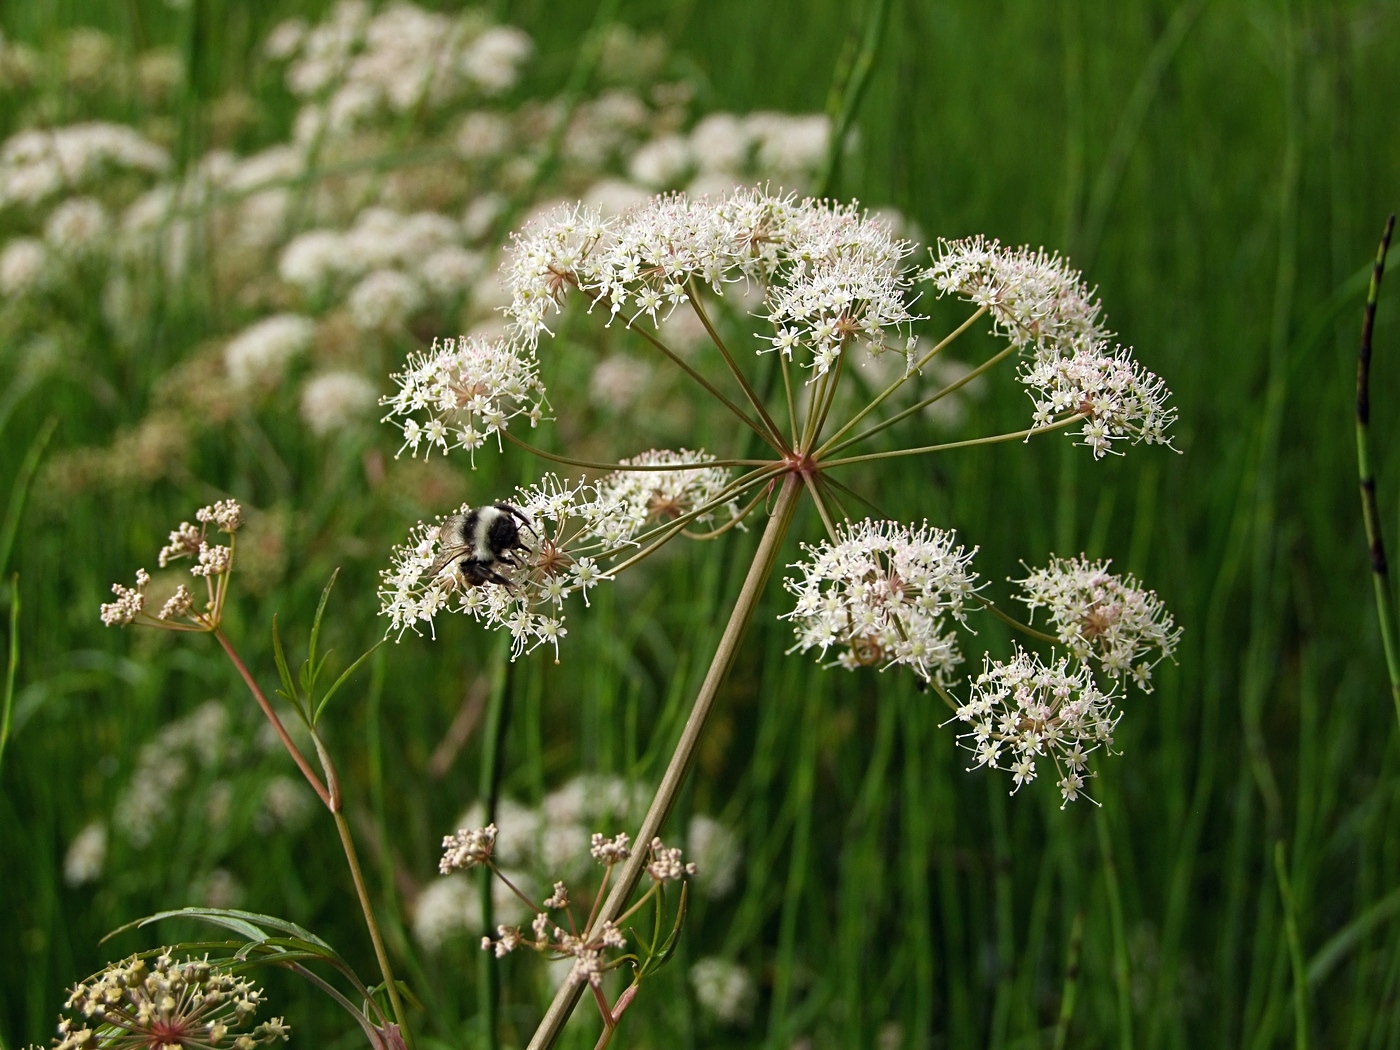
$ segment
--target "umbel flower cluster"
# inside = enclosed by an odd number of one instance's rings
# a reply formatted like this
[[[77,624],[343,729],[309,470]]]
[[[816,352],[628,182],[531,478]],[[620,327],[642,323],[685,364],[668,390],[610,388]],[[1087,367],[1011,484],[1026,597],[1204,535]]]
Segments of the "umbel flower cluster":
[[[222,500],[196,511],[196,525],[186,521],[170,533],[169,542],[158,554],[158,565],[163,569],[179,559],[193,559],[189,574],[204,581],[207,599],[202,608],[196,608],[196,596],[185,583],[179,583],[154,615],[146,611],[147,589],[153,579],[144,568],[137,571],[135,588],[112,584],[115,601],[102,605],[101,620],[109,626],[139,623],[174,630],[212,631],[218,627],[227,593],[229,574],[233,566],[234,536],[243,521],[241,506],[234,500]],[[209,542],[210,527],[228,537],[228,545]]]
[[[677,535],[708,539],[746,521],[786,477],[810,494],[827,533],[786,578],[796,645],[846,669],[908,667],[978,728],[961,738],[982,764],[1011,770],[1017,788],[1033,777],[1036,757],[1053,757],[1064,799],[1078,798],[1088,775],[1083,756],[1111,745],[1115,692],[1099,692],[1091,665],[1113,683],[1126,675],[1148,692],[1153,665],[1172,654],[1179,633],[1155,594],[1082,559],[1057,559],[1022,583],[1031,612],[1045,607],[1068,655],[1045,662],[1018,648],[1009,662],[988,661],[964,705],[952,700],[968,616],[987,607],[1032,636],[1047,637],[996,608],[971,564],[976,551],[949,529],[845,517],[835,468],[940,449],[942,445],[850,456],[845,451],[953,392],[1013,354],[1034,407],[1024,430],[954,444],[963,447],[1069,429],[1096,459],[1129,443],[1166,444],[1175,415],[1164,383],[1111,343],[1097,296],[1062,257],[978,238],[940,242],[930,266],[915,265],[915,247],[857,206],[755,188],[715,196],[659,195],[612,218],[584,205],[558,207],[513,235],[503,263],[505,334],[491,342],[446,340],[411,362],[385,403],[409,453],[479,449],[491,436],[539,452],[507,427],[518,418],[537,426],[547,403],[540,367],[555,323],[571,306],[638,335],[772,450],[772,458],[723,460],[698,451],[650,452],[620,462],[599,482],[553,474],[495,506],[519,523],[510,549],[493,549],[484,530],[471,545],[460,539],[471,509],[414,528],[383,575],[381,607],[395,635],[427,625],[447,607],[511,632],[514,656],[548,644],[559,657],[565,599],[632,566]],[[899,412],[883,406],[903,388],[916,389],[949,342],[984,315],[1005,349]],[[919,285],[975,306],[972,318],[926,351],[916,335]],[[884,390],[842,421],[833,411],[844,370],[877,362],[891,353],[900,361]],[[729,330],[748,327],[747,350],[781,372],[784,403],[768,406],[716,322],[737,301],[744,309],[728,311]],[[666,339],[679,316],[693,317],[706,334],[709,346],[679,354]],[[1028,706],[1018,718],[992,712],[1002,702]],[[550,460],[595,469],[600,465],[550,453]]]
[[[975,754],[977,764],[1011,771],[1014,792],[1037,776],[1037,760],[1049,757],[1056,769],[1064,803],[1076,800],[1084,787],[1087,758],[1092,751],[1111,746],[1113,730],[1120,716],[1112,704],[1113,695],[1098,690],[1087,665],[1072,665],[1069,656],[1047,663],[1017,647],[1015,656],[1005,663],[985,658],[983,671],[971,684],[969,700],[955,711],[955,719],[972,727],[958,739]]]
[[[856,525],[840,525],[836,540],[806,547],[811,559],[797,564],[802,576],[785,578],[784,585],[796,597],[795,608],[784,617],[793,620],[800,650],[819,649],[823,657],[831,646],[841,647],[836,662],[847,669],[865,666],[885,667],[897,664],[911,667],[920,677],[945,683],[962,659],[952,621],[965,624],[968,604],[976,595],[976,573],[969,568],[974,553],[957,544],[953,534],[924,525],[916,530],[895,522],[866,520]]]
[[[132,956],[73,986],[66,1004],[73,1017],[60,1020],[55,1050],[148,1050],[180,1047],[245,1049],[287,1041],[290,1030],[280,1017],[254,1025],[252,1021],[264,994],[246,978],[232,976],[206,958],[177,961],[167,950],[150,959]]]
[[[538,905],[492,862],[499,830],[493,823],[482,827],[461,829],[444,838],[440,870],[443,875],[480,866],[487,867],[532,914],[528,936],[519,925],[499,924],[495,937],[483,936],[480,947],[501,958],[523,946],[555,959],[572,959],[568,980],[600,990],[604,973],[622,964],[622,960],[609,961],[607,951],[622,952],[629,946],[621,925],[661,892],[662,886],[697,874],[696,864],[684,861],[681,848],[667,847],[658,836],[647,845],[645,869],[652,887],[624,914],[582,934],[573,914],[568,886],[562,881],[554,881],[551,894]],[[610,838],[596,832],[591,835],[589,854],[605,871],[589,916],[596,914],[615,867],[628,861],[634,852],[629,834],[620,833]],[[610,1022],[625,1009],[626,1002],[607,1014]]]
[[[472,509],[464,505],[457,514],[431,524],[419,522],[405,544],[395,548],[392,567],[383,573],[380,591],[381,611],[390,618],[390,632],[418,631],[445,608],[453,608],[489,625],[502,627],[510,632],[514,657],[547,644],[558,654],[558,644],[567,632],[562,611],[566,599],[577,592],[587,604],[589,591],[651,542],[663,542],[693,522],[709,523],[722,514],[737,522],[738,510],[727,470],[706,465],[714,458],[703,452],[652,450],[599,481],[569,481],[551,474],[532,486],[520,488],[507,506],[517,518],[519,548],[489,562],[506,584],[471,585],[463,574],[463,559],[480,561],[476,548],[454,544],[455,531]]]

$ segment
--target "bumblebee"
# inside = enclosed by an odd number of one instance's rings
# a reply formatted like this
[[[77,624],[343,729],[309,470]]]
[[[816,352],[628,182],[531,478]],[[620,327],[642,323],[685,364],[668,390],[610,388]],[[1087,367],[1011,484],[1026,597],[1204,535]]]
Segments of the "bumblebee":
[[[520,509],[508,503],[467,509],[448,517],[437,532],[441,555],[429,572],[429,577],[434,578],[450,567],[453,575],[471,586],[480,586],[490,583],[509,586],[511,581],[498,570],[498,566],[518,567],[513,552],[528,547],[519,534],[522,527],[534,532],[531,522]]]

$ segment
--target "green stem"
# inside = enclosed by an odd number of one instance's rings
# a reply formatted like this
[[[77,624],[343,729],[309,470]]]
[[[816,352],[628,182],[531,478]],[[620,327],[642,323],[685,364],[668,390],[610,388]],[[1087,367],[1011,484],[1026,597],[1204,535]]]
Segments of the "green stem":
[[[501,646],[496,654],[496,676],[488,704],[483,742],[483,758],[478,791],[485,804],[485,823],[494,825],[500,789],[501,759],[508,720],[509,664],[507,647]],[[500,993],[499,963],[493,951],[481,951],[479,957],[479,968],[482,979],[478,991],[478,1002],[486,1048],[493,1050],[499,1045],[497,1022]],[[494,902],[492,892],[492,869],[483,867],[480,877],[480,904],[484,931],[488,936],[494,933]]]
[[[650,840],[658,834],[686,777],[719,690],[736,658],[739,644],[773,568],[777,565],[783,540],[794,515],[803,485],[798,475],[788,473],[715,654],[661,782],[636,837],[636,847],[588,933],[595,936],[602,923],[618,917],[645,870]],[[564,982],[527,1046],[529,1050],[540,1050],[552,1046],[574,1008],[583,988],[578,983]]]
[[[1018,349],[1014,346],[1008,346],[978,367],[924,399],[853,437],[834,445],[835,436],[824,444],[817,454],[818,458],[862,442],[950,395],[980,376]]]
[[[1292,971],[1295,1020],[1295,1050],[1307,1050],[1309,1043],[1307,1029],[1307,978],[1297,921],[1296,906],[1291,885],[1286,868],[1284,843],[1281,839],[1274,842],[1274,867],[1279,888]]]
[[[693,277],[688,282],[688,298],[694,311],[751,405],[768,431],[770,442],[781,448],[783,444],[781,432],[732,356],[711,322],[700,301],[699,292]]]
[[[1053,644],[1061,644],[1061,638],[1039,631],[1009,615],[998,607],[995,603],[979,594],[973,596],[981,603],[983,607],[1012,628],[1037,639]]]
[[[1048,425],[1029,428],[1021,431],[909,449],[901,449],[824,461],[821,465],[826,468],[911,455],[916,455],[967,447],[992,444],[1031,437],[1061,429],[1086,417],[1083,413],[1078,413]]]
[[[1085,917],[1084,911],[1081,907],[1075,914],[1072,923],[1066,961],[1065,978],[1061,1001],[1061,1007],[1054,1035],[1053,1050],[1064,1050],[1076,1003],[1079,972],[1079,959],[1083,936]]]
[[[939,353],[948,345],[955,340],[988,311],[988,307],[982,306],[956,329],[921,357],[914,367],[907,370],[903,376],[893,382],[855,415],[824,443],[815,455],[819,456],[830,451],[840,439],[870,413],[896,392],[911,378],[918,373]],[[942,392],[935,396],[944,396]]]
[[[326,807],[334,811],[331,794],[293,742],[275,711],[237,652],[220,629],[216,628],[212,633],[236,668],[276,733],[279,739],[306,779]]]
[[[342,808],[338,806],[332,811],[358,898],[372,942],[384,982],[402,1038],[409,1050],[413,1050],[414,1044],[408,1024],[404,1007],[367,890],[349,826]],[[322,749],[323,760],[330,760]],[[328,776],[334,775],[328,769]]]
[[[20,597],[18,586],[19,575],[15,572],[10,581],[9,638],[3,705],[0,709],[0,768],[3,768],[3,758],[10,734],[16,678],[20,659],[19,633]]]
[[[811,474],[805,472],[801,475],[805,485],[815,504],[832,543],[838,543],[837,530],[820,493],[817,478]]]
[[[1124,918],[1118,875],[1107,818],[1102,807],[1095,809],[1095,820],[1108,899],[1113,943],[1113,972],[1116,985],[1120,1044],[1122,1050],[1132,1050],[1133,1040],[1131,1005],[1131,977]]]
[[[1372,578],[1383,646],[1397,719],[1400,722],[1400,640],[1396,632],[1396,620],[1381,527],[1375,494],[1375,476],[1371,461],[1369,434],[1370,412],[1369,387],[1370,365],[1376,308],[1385,261],[1395,222],[1393,213],[1388,219],[1377,251],[1364,310],[1358,365],[1356,412],[1356,434],[1359,478],[1363,515],[1370,554]]]

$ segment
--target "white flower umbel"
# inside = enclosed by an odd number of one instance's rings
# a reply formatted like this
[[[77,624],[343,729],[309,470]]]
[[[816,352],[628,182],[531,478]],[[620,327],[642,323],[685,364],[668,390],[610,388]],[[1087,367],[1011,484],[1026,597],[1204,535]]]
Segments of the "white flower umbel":
[[[1094,292],[1064,258],[1039,249],[1003,247],[998,241],[976,237],[939,243],[939,255],[922,276],[933,283],[941,296],[952,294],[988,309],[998,331],[1016,346],[1032,345],[1068,355],[1081,347],[1091,347],[1109,336],[1100,319],[1101,305]]]
[[[753,978],[746,969],[727,959],[711,956],[699,960],[692,966],[689,977],[698,1003],[702,1010],[724,1025],[743,1026],[751,1020],[757,997],[757,990]]]
[[[740,189],[724,197],[692,199],[681,193],[657,197],[606,223],[597,211],[577,207],[555,210],[517,236],[507,255],[504,278],[513,298],[506,312],[515,331],[532,345],[573,286],[629,324],[644,319],[652,328],[689,300],[691,281],[706,285],[719,296],[730,282],[757,281],[766,291],[766,305],[758,312],[767,322],[759,337],[762,350],[778,349],[791,361],[802,347],[801,363],[824,375],[851,341],[865,343],[878,353],[891,345],[890,334],[908,327],[916,318],[907,303],[913,272],[904,264],[913,246],[893,236],[887,225],[860,212],[858,205],[774,195],[762,190]]]
[[[1164,382],[1132,359],[1130,351],[1120,348],[1110,353],[1101,345],[1077,349],[1070,357],[1043,351],[1023,366],[1020,378],[1027,386],[1035,406],[1033,428],[1050,427],[1068,414],[1084,414],[1085,422],[1079,433],[1083,444],[1089,447],[1097,460],[1113,450],[1113,443],[1126,440],[1132,443],[1171,444],[1167,432],[1176,419],[1177,410],[1166,402],[1170,395]]]
[[[730,484],[731,472],[725,468],[700,465],[683,469],[659,470],[617,471],[607,476],[599,485],[599,492],[605,501],[616,504],[632,523],[626,535],[634,536],[649,523],[668,522],[693,514],[697,524],[712,523],[718,511],[731,520],[739,514],[737,498],[708,510],[704,510],[723,498]],[[716,458],[704,451],[676,450],[652,450],[622,461],[623,465],[651,467],[690,464],[704,464]]]
[[[148,960],[134,955],[73,986],[65,1005],[72,1017],[60,1020],[55,1048],[70,1050],[101,1046],[121,1050],[155,1047],[204,1047],[227,1045],[244,1050],[287,1040],[290,1029],[279,1016],[255,1026],[251,1021],[264,999],[264,993],[230,964],[189,957],[179,963],[168,949]]]
[[[661,466],[667,469],[615,471],[596,484],[583,480],[569,482],[549,473],[536,485],[519,489],[507,505],[518,532],[518,546],[489,561],[490,570],[502,579],[473,584],[463,569],[462,558],[476,559],[476,570],[484,566],[472,548],[451,546],[451,532],[444,536],[445,517],[415,525],[406,543],[394,549],[391,567],[381,573],[381,614],[390,618],[389,634],[417,631],[448,606],[492,627],[508,629],[513,638],[512,659],[541,645],[552,645],[557,659],[559,641],[565,634],[563,603],[577,591],[588,605],[588,590],[602,580],[611,580],[613,571],[678,536],[692,523],[709,521],[714,514],[728,513],[730,524],[743,512],[735,512],[727,470],[704,465],[713,458],[702,451],[653,451],[626,462],[638,466]],[[463,504],[458,513],[468,515],[473,508]],[[651,544],[645,552],[638,552],[644,539]]]
[[[224,348],[225,369],[232,384],[242,390],[278,385],[291,360],[307,352],[315,338],[316,324],[310,317],[285,313],[271,316],[252,324],[230,340]]]
[[[1132,573],[1122,577],[1109,572],[1110,560],[1091,561],[1082,556],[1066,559],[1052,557],[1049,567],[1033,570],[1026,579],[1016,581],[1024,592],[1020,599],[1033,611],[1044,607],[1061,642],[1081,661],[1094,661],[1114,680],[1128,674],[1143,692],[1152,692],[1152,669],[1160,660],[1172,657],[1181,632],[1155,592],[1141,587]]]
[[[541,331],[552,334],[546,326],[548,318],[558,311],[571,284],[576,283],[576,275],[607,230],[599,211],[581,206],[565,206],[553,210],[512,238],[502,270],[504,284],[513,299],[506,310],[513,331],[530,347],[534,346]]]
[[[389,411],[385,418],[401,428],[404,440],[400,452],[407,448],[415,456],[421,448],[427,456],[435,449],[445,453],[458,447],[474,454],[494,434],[499,447],[500,433],[515,419],[524,415],[532,427],[542,418],[547,402],[533,353],[505,339],[489,340],[466,336],[435,341],[429,352],[409,354],[406,370],[392,376],[400,389],[380,401]]]
[[[562,607],[566,598],[610,577],[602,565],[632,548],[632,520],[626,506],[601,496],[596,487],[584,481],[570,483],[548,474],[539,484],[518,490],[511,503],[524,520],[517,520],[521,547],[510,552],[514,565],[498,559],[490,567],[509,583],[469,584],[443,549],[442,520],[415,525],[406,543],[394,549],[392,566],[380,574],[381,614],[390,618],[389,632],[401,636],[406,629],[417,631],[448,606],[492,627],[508,630],[512,637],[512,659],[541,645],[553,646],[557,657],[559,640],[567,633]]]
[[[841,649],[836,662],[844,667],[908,665],[922,677],[943,682],[962,658],[951,621],[965,622],[966,606],[977,590],[976,575],[969,566],[976,549],[966,550],[950,532],[924,525],[917,529],[894,522],[868,520],[839,527],[837,542],[804,545],[811,559],[793,565],[802,576],[785,578],[785,587],[797,597],[795,608],[783,617],[793,621],[800,651],[818,648],[823,658],[832,646]]]
[[[960,745],[973,752],[977,763],[1013,773],[1013,794],[1037,776],[1037,761],[1049,757],[1055,768],[1064,805],[1078,798],[1090,773],[1087,769],[1088,755],[1101,748],[1110,749],[1119,714],[1112,702],[1115,694],[1099,691],[1087,666],[1073,663],[1068,655],[1047,663],[1018,647],[1012,660],[1003,663],[984,656],[984,671],[970,683],[969,701],[957,708],[955,719],[971,727],[958,737]]]

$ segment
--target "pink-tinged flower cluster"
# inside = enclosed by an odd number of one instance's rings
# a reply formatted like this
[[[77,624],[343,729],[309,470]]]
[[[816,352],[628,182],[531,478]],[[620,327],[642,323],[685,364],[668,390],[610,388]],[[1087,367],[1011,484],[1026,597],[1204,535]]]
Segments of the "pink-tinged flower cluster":
[[[384,419],[401,427],[404,440],[400,452],[406,449],[416,456],[421,447],[427,456],[435,449],[445,453],[458,447],[473,453],[494,436],[499,448],[500,436],[516,418],[524,417],[533,428],[543,416],[547,403],[533,352],[508,341],[466,337],[435,340],[430,352],[409,354],[406,370],[392,376],[400,389],[380,401],[389,410]]]
[[[1037,762],[1048,758],[1055,768],[1064,805],[1081,795],[1087,778],[1093,775],[1087,768],[1088,756],[1100,748],[1111,749],[1114,729],[1120,715],[1113,704],[1113,693],[1099,691],[1087,667],[1064,656],[1048,664],[1018,647],[1012,660],[1003,663],[984,656],[984,671],[970,683],[969,701],[957,708],[955,719],[970,727],[958,736],[961,745],[974,753],[976,765],[1004,770],[1013,774],[1013,794],[1037,776]]]
[[[206,958],[176,961],[168,950],[148,960],[135,955],[72,987],[65,1007],[74,1015],[59,1022],[56,1050],[86,1050],[97,1046],[119,1050],[146,1050],[153,1047],[206,1047],[229,1046],[241,1050],[287,1040],[290,1029],[279,1017],[251,1027],[250,1022],[264,998],[262,991],[246,978],[236,976]]]
[[[1116,442],[1171,444],[1167,432],[1176,419],[1177,409],[1166,404],[1170,394],[1162,380],[1133,360],[1129,351],[1122,348],[1109,354],[1102,346],[1080,348],[1067,357],[1043,352],[1024,365],[1019,379],[1028,386],[1034,405],[1033,428],[1045,428],[1072,413],[1086,416],[1078,435],[1098,459],[1110,452]]]
[[[763,344],[823,375],[850,345],[865,345],[875,353],[905,344],[894,337],[916,320],[908,301],[914,272],[905,264],[913,245],[894,236],[886,224],[863,213],[857,206],[745,188],[715,199],[674,194],[653,198],[614,220],[604,221],[599,213],[581,207],[557,209],[514,238],[503,272],[513,301],[506,311],[516,336],[532,346],[573,287],[630,325],[643,320],[653,327],[690,300],[695,286],[702,285],[721,297],[727,284],[756,281],[765,293]]]
[[[843,667],[907,665],[922,677],[943,683],[962,658],[952,621],[965,622],[967,605],[977,591],[977,574],[969,567],[975,551],[958,544],[953,533],[924,525],[917,529],[894,522],[867,520],[858,524],[840,526],[837,542],[806,546],[810,559],[793,565],[802,575],[784,579],[785,587],[796,596],[796,606],[784,617],[793,620],[798,650],[818,649],[823,657],[832,646],[840,650],[836,663]]]
[[[922,276],[933,283],[940,296],[952,294],[988,309],[997,331],[1016,346],[1032,346],[1056,355],[1073,353],[1078,349],[1095,346],[1110,336],[1100,320],[1101,305],[1093,290],[1084,283],[1079,272],[1057,254],[1047,254],[1043,249],[1005,248],[997,241],[978,236],[960,240],[940,240],[938,256]]]
[[[1060,640],[1080,661],[1097,663],[1110,678],[1118,679],[1128,674],[1143,692],[1152,692],[1152,669],[1160,660],[1172,657],[1181,632],[1155,592],[1141,587],[1133,575],[1119,576],[1109,572],[1109,560],[1090,561],[1082,556],[1066,559],[1052,557],[1049,567],[1033,570],[1027,578],[1017,581],[1023,593],[1020,599],[1033,611],[1043,608]]]

